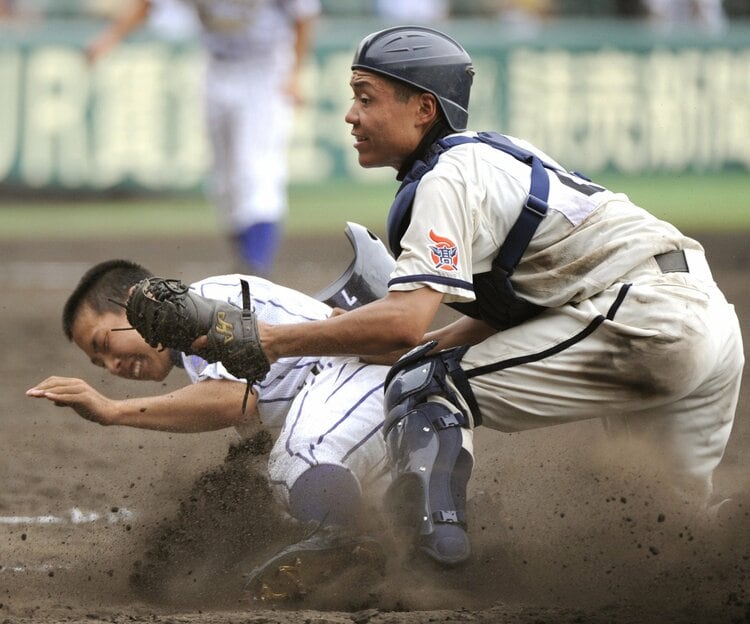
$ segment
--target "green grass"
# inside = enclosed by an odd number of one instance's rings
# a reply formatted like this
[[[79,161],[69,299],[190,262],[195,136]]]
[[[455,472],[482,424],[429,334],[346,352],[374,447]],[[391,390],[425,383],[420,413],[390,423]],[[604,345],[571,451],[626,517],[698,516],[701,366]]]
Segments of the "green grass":
[[[165,237],[219,233],[219,229],[210,203],[201,194],[181,197],[105,199],[0,199],[0,239],[72,239],[98,236],[119,237],[154,235]],[[345,221],[355,221],[374,228],[384,223],[397,184],[363,185],[347,182],[308,186],[296,186],[290,189],[290,210],[287,230],[294,233],[335,231],[343,229]]]
[[[102,200],[93,199],[57,201],[53,200],[7,199],[0,201],[0,239],[69,239],[99,236],[118,237],[153,235],[166,237],[217,233],[218,229],[211,206],[202,196]],[[750,174],[741,171],[714,174],[669,176],[665,175],[632,176],[596,175],[595,182],[629,195],[631,199],[657,216],[665,219],[686,230],[750,230]],[[348,181],[313,185],[295,185],[290,188],[290,212],[287,227],[290,233],[339,231],[346,221],[354,221],[383,232],[388,208],[396,188],[396,183],[364,184]]]
[[[744,170],[710,174],[648,175],[630,177],[619,175],[598,175],[595,181],[615,191],[624,192],[637,204],[658,217],[666,220],[685,230],[706,230],[717,231],[750,230],[750,174]]]

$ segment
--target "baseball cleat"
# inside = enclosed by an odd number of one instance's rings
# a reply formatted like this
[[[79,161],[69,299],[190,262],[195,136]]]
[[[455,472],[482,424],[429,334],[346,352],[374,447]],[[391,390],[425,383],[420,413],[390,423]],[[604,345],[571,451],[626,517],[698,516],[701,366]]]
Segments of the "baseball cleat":
[[[253,600],[268,603],[275,603],[302,600],[327,582],[344,580],[360,584],[385,574],[385,554],[380,542],[373,538],[352,533],[337,527],[322,527],[309,537],[287,547],[246,575],[245,589]]]

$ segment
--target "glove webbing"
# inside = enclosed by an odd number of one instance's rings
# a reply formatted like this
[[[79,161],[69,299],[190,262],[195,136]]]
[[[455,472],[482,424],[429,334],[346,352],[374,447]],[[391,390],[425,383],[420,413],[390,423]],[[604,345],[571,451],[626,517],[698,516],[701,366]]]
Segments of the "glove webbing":
[[[252,312],[249,284],[246,280],[242,279],[240,281],[241,286],[243,317],[245,312]],[[246,387],[242,404],[242,414],[244,414],[246,409],[248,399],[252,384],[246,379]]]

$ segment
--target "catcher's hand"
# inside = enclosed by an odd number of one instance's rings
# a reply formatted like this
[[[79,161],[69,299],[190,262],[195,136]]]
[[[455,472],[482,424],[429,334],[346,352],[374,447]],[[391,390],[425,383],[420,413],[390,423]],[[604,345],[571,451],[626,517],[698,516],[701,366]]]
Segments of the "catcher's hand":
[[[141,281],[133,288],[126,305],[127,320],[152,347],[167,347],[191,354],[195,354],[210,362],[221,362],[228,372],[236,377],[246,379],[250,384],[263,379],[270,369],[270,363],[262,347],[258,333],[256,316],[250,305],[249,285],[242,279],[243,309],[230,303],[202,297],[178,280],[153,277]],[[202,336],[207,336],[206,344],[197,351],[192,348],[193,341]]]

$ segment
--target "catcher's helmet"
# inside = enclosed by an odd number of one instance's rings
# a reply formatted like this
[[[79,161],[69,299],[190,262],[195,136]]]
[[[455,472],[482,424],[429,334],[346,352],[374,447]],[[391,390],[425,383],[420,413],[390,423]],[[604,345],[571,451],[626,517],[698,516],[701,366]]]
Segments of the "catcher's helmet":
[[[392,78],[433,94],[437,99],[449,126],[455,131],[465,130],[467,126],[469,97],[474,71],[471,58],[461,45],[446,34],[430,28],[418,26],[398,26],[372,33],[363,39],[355,53],[352,69],[363,69]]]
[[[316,295],[315,298],[331,306],[350,310],[383,297],[388,293],[387,285],[391,271],[395,268],[395,261],[381,240],[364,226],[351,222],[347,222],[345,233],[354,250],[354,258],[342,275]]]

